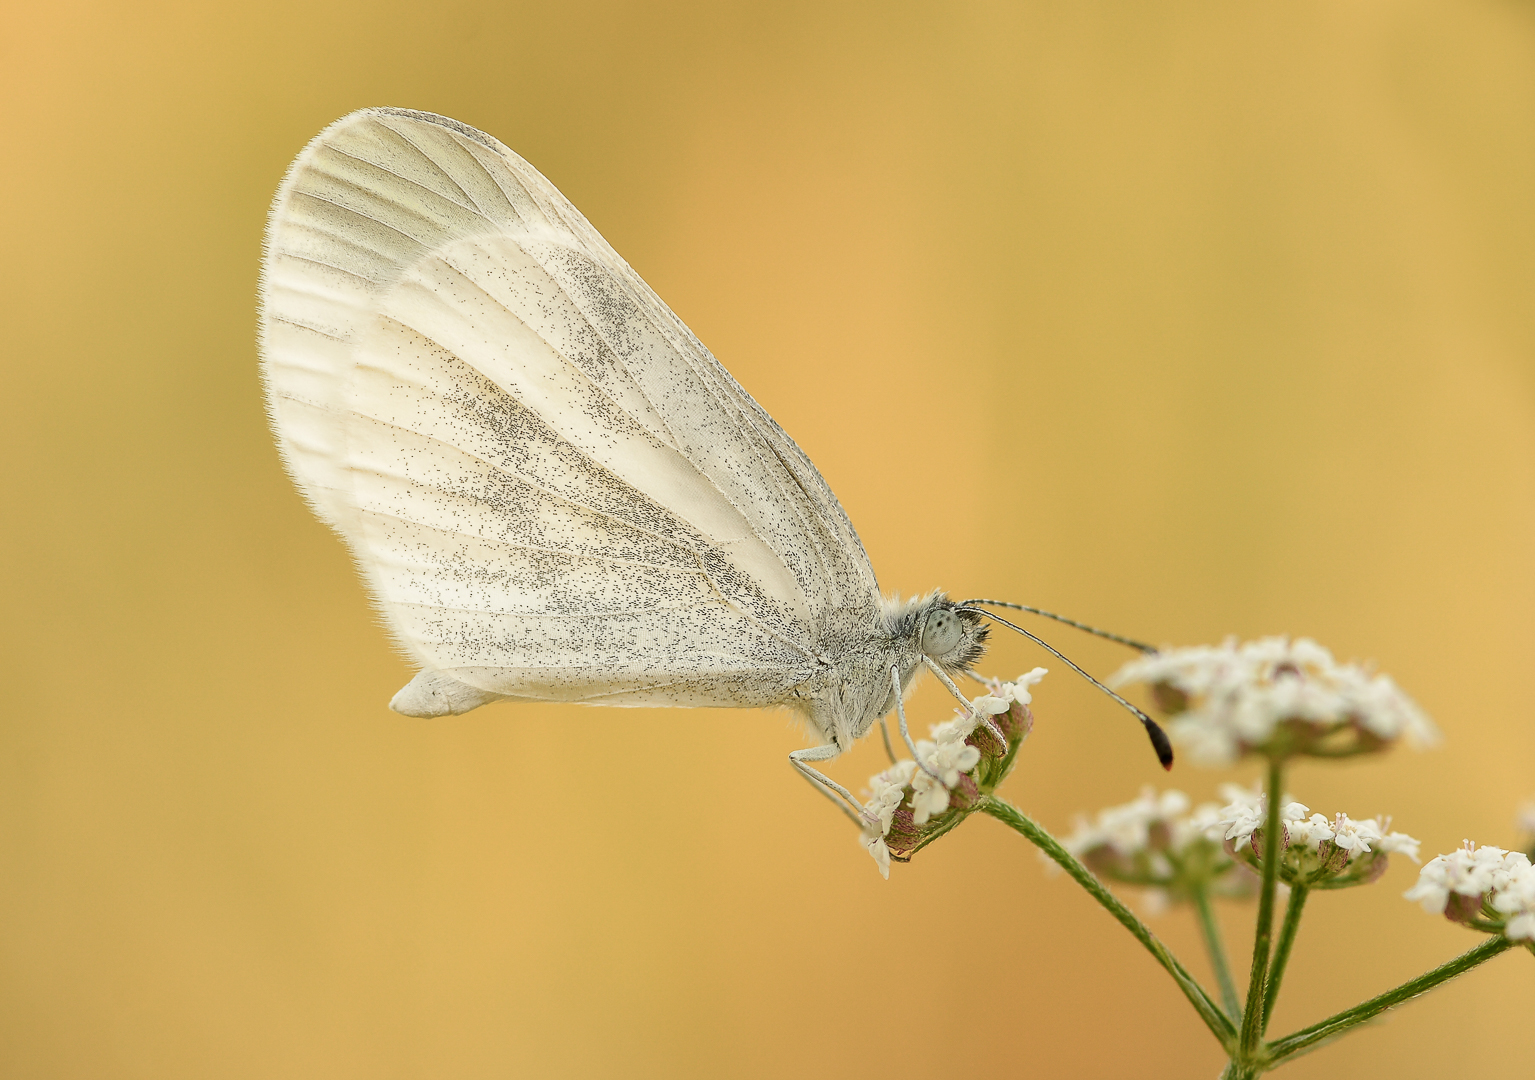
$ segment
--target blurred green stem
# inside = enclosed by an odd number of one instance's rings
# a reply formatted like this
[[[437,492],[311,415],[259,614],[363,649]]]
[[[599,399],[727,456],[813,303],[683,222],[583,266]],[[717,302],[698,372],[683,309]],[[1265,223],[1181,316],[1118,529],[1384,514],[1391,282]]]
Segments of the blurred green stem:
[[[1202,882],[1191,890],[1192,897],[1209,957],[1220,991],[1226,1014],[1234,1023],[1241,1017],[1241,1006],[1236,993],[1220,932],[1207,886]]]
[[[1492,937],[1443,965],[1359,1005],[1268,1044],[1267,1067],[1274,1067],[1290,1057],[1324,1040],[1329,1039],[1394,1007],[1428,991],[1513,947],[1514,943],[1500,935]]]
[[[1284,920],[1276,947],[1265,996],[1261,1029],[1266,1031],[1292,949],[1302,912],[1310,890],[1304,883],[1293,886],[1286,909]]]
[[[1279,759],[1270,760],[1266,797],[1266,819],[1263,831],[1262,881],[1250,977],[1235,1061],[1247,1063],[1254,1060],[1261,1041],[1272,935],[1272,927],[1281,833],[1280,802],[1282,797],[1283,765]]]
[[[1232,1022],[1154,934],[1089,871],[1049,833],[1009,803],[995,795],[985,796],[976,808],[1000,821],[1021,834],[1060,866],[1139,941],[1172,977],[1206,1025],[1229,1053],[1233,1050],[1236,1032]]]

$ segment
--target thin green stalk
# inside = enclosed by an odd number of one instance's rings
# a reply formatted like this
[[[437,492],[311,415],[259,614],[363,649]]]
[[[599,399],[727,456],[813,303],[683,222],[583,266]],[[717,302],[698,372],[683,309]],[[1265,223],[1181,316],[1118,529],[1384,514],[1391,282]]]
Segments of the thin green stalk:
[[[1276,946],[1263,1006],[1262,1031],[1267,1031],[1279,990],[1292,949],[1302,914],[1310,889],[1306,884],[1298,884],[1292,887],[1278,941]]]
[[[1268,1067],[1272,1067],[1319,1042],[1331,1038],[1392,1008],[1426,992],[1513,947],[1513,942],[1500,935],[1492,937],[1445,964],[1357,1006],[1351,1008],[1269,1044]]]
[[[1059,865],[1143,945],[1172,977],[1206,1025],[1229,1053],[1233,1045],[1236,1033],[1232,1022],[1154,934],[1089,871],[1050,834],[1005,800],[991,794],[981,801],[978,808],[1021,834]]]
[[[1266,985],[1270,955],[1274,903],[1277,881],[1280,833],[1280,805],[1283,769],[1282,761],[1276,759],[1270,761],[1267,790],[1267,816],[1264,828],[1262,870],[1263,874],[1249,986],[1236,1057],[1243,1061],[1251,1061],[1261,1041]]]
[[[1226,1013],[1234,1023],[1240,1019],[1241,1007],[1230,971],[1224,947],[1207,887],[1202,884],[1192,890],[1192,898],[1197,914],[1212,968],[1218,983]]]

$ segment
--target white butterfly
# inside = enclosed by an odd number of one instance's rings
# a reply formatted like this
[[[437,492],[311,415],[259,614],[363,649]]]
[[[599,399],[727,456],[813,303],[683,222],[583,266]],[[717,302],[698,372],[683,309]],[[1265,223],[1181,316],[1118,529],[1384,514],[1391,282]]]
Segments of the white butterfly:
[[[422,670],[390,703],[409,716],[458,714],[499,699],[618,705],[794,707],[823,741],[789,756],[801,773],[855,805],[849,794],[809,765],[835,757],[895,708],[902,695],[925,666],[965,700],[950,678],[979,659],[987,631],[981,615],[938,594],[905,603],[882,598],[866,553],[844,510],[809,459],[567,200],[539,173],[492,137],[443,116],[395,109],[365,109],[332,124],[302,151],[282,183],[270,214],[261,290],[261,348],[270,415],[286,465],[318,515],[345,538],[389,629]]]

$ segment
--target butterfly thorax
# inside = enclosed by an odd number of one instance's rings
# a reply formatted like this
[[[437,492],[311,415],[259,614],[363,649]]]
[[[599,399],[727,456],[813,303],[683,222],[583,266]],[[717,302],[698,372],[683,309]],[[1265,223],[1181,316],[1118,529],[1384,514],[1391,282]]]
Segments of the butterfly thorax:
[[[828,667],[795,689],[797,701],[823,739],[845,750],[896,707],[894,671],[898,674],[902,699],[911,692],[929,659],[951,677],[969,671],[983,654],[987,629],[976,614],[961,610],[940,591],[905,601],[896,598],[883,599],[877,617],[866,625],[826,636],[820,651]]]

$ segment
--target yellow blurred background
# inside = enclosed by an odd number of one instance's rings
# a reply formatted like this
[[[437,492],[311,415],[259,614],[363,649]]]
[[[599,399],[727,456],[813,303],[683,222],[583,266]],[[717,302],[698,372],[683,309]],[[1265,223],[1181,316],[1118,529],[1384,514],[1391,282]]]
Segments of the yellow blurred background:
[[[325,123],[363,105],[442,111],[500,137],[558,184],[817,461],[858,524],[886,590],[1014,597],[1162,643],[1301,633],[1392,673],[1441,723],[1442,749],[1296,770],[1292,793],[1322,812],[1389,813],[1433,855],[1469,838],[1512,847],[1518,803],[1535,796],[1535,306],[1535,10],[1523,3],[1096,4],[277,2],[255,5],[11,1],[0,37],[5,163],[0,175],[5,720],[0,759],[0,1074],[22,1078],[823,1077],[958,1074],[1038,1077],[1214,1077],[1220,1053],[1157,967],[1102,911],[997,823],[977,818],[883,882],[847,827],[784,763],[802,737],[783,714],[493,706],[457,720],[409,721],[385,706],[410,673],[381,633],[339,543],[311,517],[281,471],[263,416],[254,351],[254,292],[265,208],[288,162]],[[1515,1076],[1535,1003],[1535,961],[1516,952],[1291,1067],[1290,1077]],[[1284,1033],[1398,983],[1478,940],[1399,898],[1415,874],[1400,858],[1380,884],[1312,901],[1273,1032]],[[1045,662],[1036,732],[1005,792],[1048,827],[1165,781],[1134,722],[1015,638],[997,642],[988,669],[1005,677]],[[1174,911],[1152,924],[1204,976],[1192,922]],[[1060,629],[1049,637],[1101,674],[1125,656]],[[1170,781],[1205,799],[1228,774],[1179,767]],[[856,787],[881,759],[867,744],[832,772]],[[1251,908],[1222,909],[1238,954],[1248,947]],[[949,711],[929,685],[915,704],[918,730]]]

